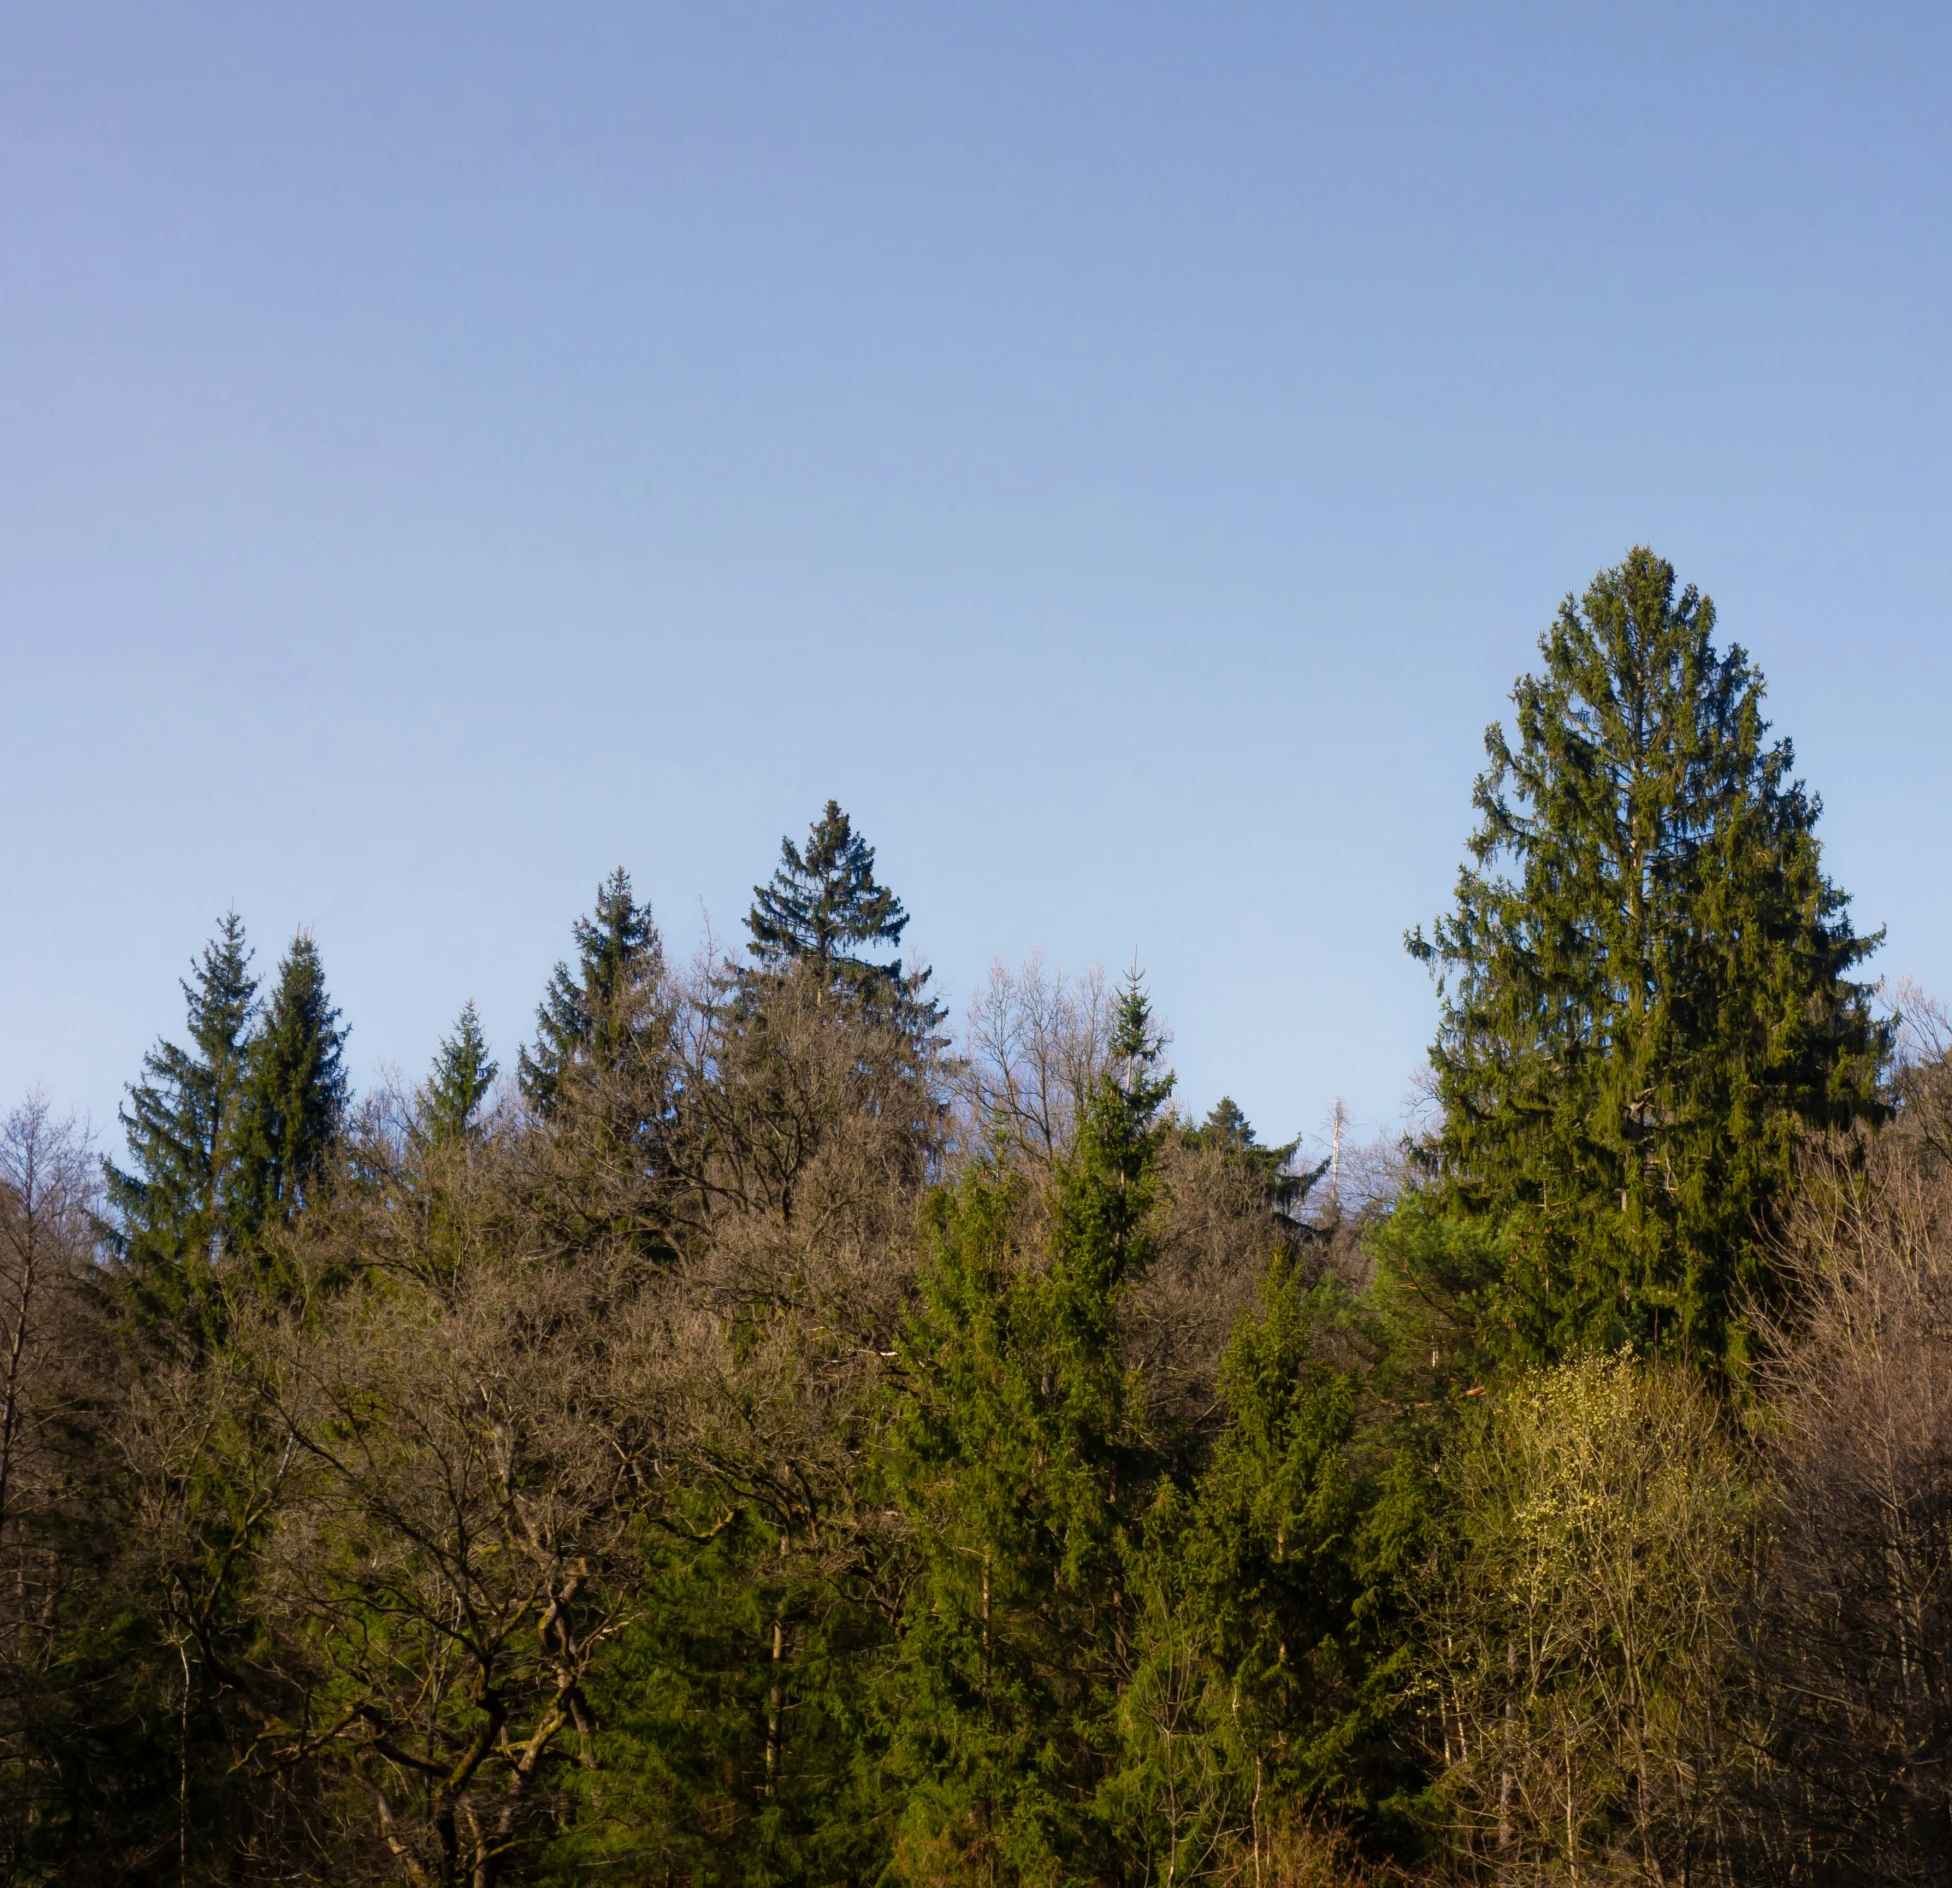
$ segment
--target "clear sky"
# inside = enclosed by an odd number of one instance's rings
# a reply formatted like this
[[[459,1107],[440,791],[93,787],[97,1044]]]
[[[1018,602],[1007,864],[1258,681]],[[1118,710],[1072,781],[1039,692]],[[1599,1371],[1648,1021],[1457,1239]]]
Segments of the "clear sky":
[[[713,925],[734,938],[753,883],[831,794],[856,816],[958,1007],[994,956],[1146,967],[1192,1104],[1232,1092],[1266,1132],[1316,1128],[1338,1092],[1370,1124],[1394,1120],[1435,1011],[1400,934],[1447,900],[1483,736],[1561,595],[1646,540],[1705,588],[1769,677],[1773,715],[1826,804],[1827,861],[1866,927],[1890,927],[1877,969],[1952,990],[1946,795],[1952,406],[1952,13],[1942,7],[1041,5],[64,5],[0,11],[0,1095],[37,1083],[106,1126],[145,1045],[182,1024],[176,976],[233,901],[268,967],[296,925],[312,926],[349,1024],[354,1073],[417,1072],[471,994],[506,1065],[601,873],[622,861],[683,954]]]

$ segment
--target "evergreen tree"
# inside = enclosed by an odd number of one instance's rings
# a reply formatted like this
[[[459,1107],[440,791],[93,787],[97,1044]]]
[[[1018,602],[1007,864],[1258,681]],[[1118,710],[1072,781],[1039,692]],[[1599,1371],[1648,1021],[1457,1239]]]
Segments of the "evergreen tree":
[[[1401,1696],[1407,1641],[1403,1583],[1422,1557],[1426,1483],[1388,1405],[1364,1407],[1363,1382],[1375,1373],[1375,1335],[1333,1277],[1314,1277],[1292,1252],[1281,1252],[1263,1280],[1258,1313],[1242,1319],[1229,1344],[1221,1376],[1228,1421],[1189,1500],[1187,1521],[1157,1556],[1176,1596],[1180,1626],[1211,1662],[1210,1700],[1224,1700],[1224,1731],[1237,1804],[1254,1794],[1311,1815],[1325,1810],[1400,1843],[1388,1802],[1415,1782],[1389,1732]]]
[[[339,1011],[331,1004],[315,940],[301,930],[290,947],[248,1055],[233,1219],[250,1230],[288,1222],[303,1208],[322,1177],[324,1165],[342,1125],[348,1099]]]
[[[129,1169],[104,1161],[112,1243],[144,1300],[156,1314],[177,1315],[191,1308],[238,1229],[233,1218],[245,1125],[249,1041],[258,1006],[242,921],[229,912],[182,987],[187,1006],[188,1050],[164,1039],[144,1057],[144,1078],[132,1085],[119,1115],[129,1147]]]
[[[466,1002],[452,1033],[441,1041],[429,1079],[422,1090],[420,1130],[435,1144],[448,1145],[471,1139],[478,1132],[477,1113],[499,1070],[489,1053],[474,1001]]]
[[[1229,1097],[1223,1096],[1200,1126],[1184,1130],[1186,1140],[1194,1146],[1218,1150],[1250,1174],[1284,1230],[1296,1236],[1316,1232],[1298,1217],[1305,1199],[1330,1166],[1326,1160],[1306,1169],[1295,1166],[1301,1137],[1273,1146],[1261,1144],[1245,1112]]]
[[[754,887],[755,901],[747,917],[751,952],[761,970],[777,974],[793,964],[812,959],[827,979],[863,992],[879,987],[918,994],[929,973],[905,980],[898,961],[877,961],[860,953],[880,944],[898,947],[909,919],[900,900],[874,877],[875,854],[836,802],[829,799],[820,819],[813,824],[804,850],[783,836],[781,863],[769,885]],[[931,1026],[940,1017],[930,1005]]]
[[[1118,1350],[1118,1301],[1151,1257],[1145,1229],[1162,1106],[1172,1086],[1137,982],[1125,991],[1112,1043],[1113,1066],[1090,1101],[1075,1149],[1060,1177],[1045,1264],[1035,1267],[1019,1249],[1024,1203],[1021,1180],[984,1161],[931,1205],[920,1308],[909,1333],[890,1475],[922,1556],[897,1651],[892,1763],[908,1787],[897,1839],[898,1860],[914,1875],[947,1877],[967,1868],[1004,1882],[1113,1877],[1115,1842],[1100,1798],[1113,1761],[1117,1696],[1131,1614],[1127,1568],[1154,1465],[1143,1436],[1141,1399]]]
[[[518,1080],[523,1094],[545,1116],[555,1111],[565,1077],[574,1069],[613,1069],[630,1051],[639,1023],[642,992],[662,975],[662,944],[648,906],[636,903],[628,873],[620,866],[599,887],[593,917],[576,919],[573,932],[578,955],[576,967],[558,962],[538,1011],[536,1047],[520,1054]]]
[[[1520,1354],[1547,1356],[1588,1345],[1669,1345],[1709,1363],[1742,1347],[1737,1308],[1744,1292],[1764,1285],[1762,1229],[1789,1179],[1798,1135],[1874,1115],[1887,1037],[1850,972],[1879,942],[1852,932],[1845,899],[1823,874],[1814,830],[1821,804],[1795,779],[1789,743],[1765,744],[1762,679],[1741,648],[1715,649],[1713,606],[1648,550],[1638,548],[1576,600],[1568,597],[1541,643],[1542,668],[1516,684],[1517,746],[1494,723],[1474,799],[1481,817],[1452,913],[1406,942],[1441,972],[1442,1024],[1431,1056],[1444,1115],[1433,1156],[1444,1206],[1495,1224],[1509,1256],[1499,1312]]]
[[[1174,1076],[1162,1067],[1162,1044],[1143,988],[1135,972],[1121,995],[1108,1047],[1109,1066],[1082,1121],[1075,1154],[1062,1174],[1054,1230],[1054,1262],[1049,1282],[1065,1313],[1058,1327],[1077,1347],[1077,1365],[1090,1373],[1105,1364],[1118,1299],[1125,1285],[1145,1270],[1152,1254],[1145,1223],[1152,1201],[1151,1179],[1161,1133],[1159,1114],[1172,1091]]]

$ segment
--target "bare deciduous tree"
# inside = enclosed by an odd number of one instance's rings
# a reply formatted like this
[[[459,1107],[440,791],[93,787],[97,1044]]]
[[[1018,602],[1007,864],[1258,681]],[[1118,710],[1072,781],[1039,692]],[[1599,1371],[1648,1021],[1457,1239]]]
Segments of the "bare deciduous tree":
[[[367,1827],[409,1882],[489,1888],[548,1825],[553,1769],[587,1753],[594,1727],[583,1690],[593,1658],[630,1617],[633,1528],[656,1493],[654,1426],[630,1396],[629,1333],[635,1266],[585,1255],[570,1263],[517,1252],[475,1264],[445,1291],[412,1290],[372,1272],[325,1304],[295,1305],[240,1324],[233,1342],[290,1466],[257,1556],[259,1602],[269,1637],[239,1681],[257,1696],[252,1763],[266,1777],[308,1766],[343,1785],[341,1805],[371,1816]]]
[[[97,1387],[75,1370],[73,1322],[92,1271],[90,1221],[94,1190],[87,1151],[74,1122],[55,1118],[45,1098],[36,1093],[0,1122],[0,1542],[30,1521],[49,1493],[49,1474],[78,1397]]]
[[[980,1147],[1000,1132],[1011,1155],[1035,1168],[1046,1168],[1070,1146],[1083,1103],[1106,1066],[1116,999],[1097,967],[1074,979],[1046,970],[1040,953],[1033,952],[1015,973],[996,961],[982,990],[971,1000],[966,1021],[966,1058],[957,1087],[965,1136]]]
[[[0,1870],[13,1876],[57,1786],[57,1735],[51,1718],[64,1704],[47,1683],[74,1606],[112,1548],[98,1482],[97,1422],[114,1389],[114,1369],[95,1287],[91,1212],[96,1188],[82,1133],[36,1093],[0,1121],[0,1819]]]
[[[1262,1178],[1227,1149],[1168,1134],[1159,1150],[1158,1199],[1150,1229],[1156,1253],[1149,1271],[1134,1284],[1121,1307],[1128,1361],[1144,1372],[1149,1405],[1162,1416],[1197,1425],[1217,1416],[1220,1362],[1229,1337],[1242,1315],[1254,1307],[1269,1261],[1287,1237],[1267,1199]]]
[[[1811,1154],[1782,1255],[1798,1306],[1794,1322],[1774,1325],[1766,1377],[1772,1420],[1763,1432],[1778,1492],[1766,1586],[1755,1633],[1759,1698],[1768,1757],[1759,1841],[1767,1865],[1820,1880],[1911,1884],[1952,1880],[1952,1175],[1942,1149],[1943,1051],[1910,1068],[1910,1099],[1892,1128],[1866,1142],[1835,1142]]]

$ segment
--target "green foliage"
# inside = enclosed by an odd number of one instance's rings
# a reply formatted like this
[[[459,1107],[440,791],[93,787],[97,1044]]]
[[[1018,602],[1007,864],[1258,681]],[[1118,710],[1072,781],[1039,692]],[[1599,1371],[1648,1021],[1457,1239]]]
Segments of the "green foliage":
[[[906,1610],[893,1687],[891,1766],[902,1786],[899,1851],[909,1875],[925,1875],[940,1856],[999,1870],[1001,1880],[1036,1879],[1074,1855],[1084,1838],[1108,1691],[1096,1611],[1111,1519],[1106,1485],[1066,1448],[1060,1419],[1046,1404],[1056,1376],[1044,1368],[1040,1306],[1017,1278],[1012,1236],[1020,1192],[1005,1176],[977,1171],[931,1208],[921,1307],[905,1347],[909,1381],[889,1474],[895,1497],[915,1528],[919,1571]]]
[[[577,1814],[550,1856],[544,1879],[580,1882],[603,1870],[632,1880],[671,1879],[708,1884],[875,1880],[891,1852],[874,1787],[874,1682],[886,1637],[884,1620],[857,1578],[836,1575],[815,1551],[788,1551],[752,1509],[716,1509],[703,1490],[682,1492],[672,1513],[646,1535],[638,1617],[605,1659],[589,1686],[598,1732],[592,1766],[571,1779]]]
[[[750,1002],[753,978],[777,980],[803,965],[812,965],[821,982],[898,1021],[914,1042],[929,1051],[941,1046],[937,1033],[947,1012],[926,993],[931,971],[904,972],[899,959],[881,960],[865,954],[877,945],[898,946],[909,919],[898,897],[874,878],[875,853],[832,799],[810,830],[804,850],[783,836],[781,862],[768,886],[758,886],[746,920],[754,966],[744,976]]]
[[[910,1879],[966,1868],[1021,1882],[1100,1876],[1110,1834],[1101,1792],[1116,1760],[1118,1687],[1134,1622],[1128,1575],[1155,1465],[1144,1436],[1141,1399],[1118,1354],[1118,1302],[1151,1256],[1145,1228],[1161,1108],[1171,1089],[1144,994],[1134,980],[1121,1001],[1108,1073],[1087,1108],[1075,1150],[1060,1172],[1045,1253],[1023,1250],[1026,1195],[1019,1179],[983,1161],[930,1204],[918,1307],[903,1346],[903,1382],[887,1476],[911,1524],[917,1561],[893,1671],[890,1767],[903,1784],[896,1861]]]
[[[1046,1286],[1060,1341],[1074,1347],[1076,1368],[1088,1375],[1110,1367],[1111,1324],[1123,1287],[1144,1272],[1152,1254],[1145,1227],[1153,1199],[1153,1172],[1161,1131],[1158,1114],[1173,1090],[1173,1075],[1161,1067],[1162,1047],[1144,991],[1134,975],[1121,995],[1109,1044],[1109,1068],[1081,1118],[1075,1149],[1061,1169],[1053,1229],[1053,1260]]]
[[[782,861],[768,885],[754,887],[755,900],[747,918],[750,952],[764,969],[775,971],[810,956],[828,973],[851,981],[899,977],[899,964],[878,963],[858,953],[877,944],[898,946],[909,919],[898,897],[874,880],[874,853],[836,802],[830,799],[810,831],[804,851],[787,836],[781,840]]]
[[[118,1469],[93,1492],[136,1528],[119,1543],[121,1564],[100,1605],[77,1618],[62,1657],[72,1685],[93,1700],[86,1749],[116,1748],[114,1777],[100,1777],[100,1821],[128,1879],[142,1879],[144,1848],[181,1845],[191,1862],[251,1827],[256,1803],[235,1773],[229,1661],[254,1638],[253,1565],[283,1469],[264,1429],[233,1397],[239,1375],[228,1348],[242,1286],[247,1297],[265,1232],[304,1213],[345,1111],[340,1034],[311,940],[299,937],[284,962],[270,1005],[260,1011],[241,921],[229,914],[186,985],[190,1049],[160,1042],[122,1112],[131,1169],[104,1164],[111,1241],[138,1387],[130,1392],[141,1422],[124,1440]]]
[[[1741,1295],[1768,1285],[1758,1233],[1789,1182],[1799,1134],[1874,1117],[1886,1036],[1849,973],[1879,941],[1852,932],[1844,898],[1823,874],[1814,829],[1821,805],[1794,777],[1789,743],[1765,744],[1761,678],[1740,648],[1715,649],[1713,605],[1690,587],[1677,598],[1672,566],[1639,548],[1563,607],[1541,643],[1542,668],[1516,684],[1517,746],[1494,724],[1474,798],[1481,818],[1451,913],[1409,947],[1443,972],[1444,1015],[1432,1058],[1444,1114],[1434,1157],[1444,1205],[1501,1227],[1508,1258],[1498,1309],[1524,1353],[1545,1358],[1586,1344],[1668,1346],[1709,1363],[1741,1349]]]
[[[239,1235],[237,1177],[248,1128],[249,1039],[258,1008],[242,922],[234,911],[226,915],[183,988],[187,1008],[188,1050],[164,1039],[143,1058],[144,1078],[132,1085],[120,1116],[129,1151],[129,1168],[103,1162],[113,1246],[138,1297],[155,1318],[180,1319],[203,1301],[219,1259]]]
[[[1362,1310],[1332,1278],[1312,1277],[1292,1253],[1278,1252],[1263,1279],[1258,1312],[1242,1321],[1229,1345],[1222,1376],[1227,1422],[1181,1512],[1155,1512],[1152,1557],[1159,1588],[1171,1595],[1175,1632],[1162,1642],[1169,1659],[1184,1638],[1205,1670],[1202,1732],[1218,1744],[1225,1793],[1213,1802],[1216,1827],[1224,1810],[1259,1843],[1266,1835],[1264,1803],[1347,1821],[1401,1847],[1405,1840],[1403,1800],[1419,1781],[1395,1737],[1407,1676],[1406,1590],[1425,1548],[1429,1485],[1419,1457],[1368,1393],[1379,1350]]]
[[[314,939],[301,932],[292,943],[248,1054],[236,1186],[236,1219],[250,1231],[290,1222],[323,1178],[327,1160],[343,1123],[348,1094],[339,1011],[330,1003]]]
[[[106,1193],[114,1216],[113,1238],[126,1277],[152,1320],[193,1325],[214,1313],[216,1282],[223,1261],[243,1255],[266,1228],[290,1223],[321,1178],[348,1104],[339,1013],[330,1003],[315,942],[301,933],[284,959],[269,1003],[260,1010],[240,919],[229,913],[185,988],[191,1049],[163,1041],[144,1060],[146,1079],[133,1085],[121,1116],[131,1156],[129,1171],[105,1162]]]
[[[1292,1727],[1305,1722],[1317,1735],[1288,1755],[1290,1766],[1317,1788],[1335,1756],[1308,1748],[1336,1723],[1346,1705],[1347,1674],[1342,1632],[1355,1594],[1348,1550],[1360,1507],[1347,1452],[1356,1424],[1357,1375],[1319,1356],[1320,1327],[1336,1311],[1332,1285],[1306,1286],[1290,1262],[1276,1261],[1264,1286],[1260,1316],[1244,1325],[1230,1345],[1223,1380],[1230,1420],[1198,1492],[1194,1524],[1183,1551],[1211,1627],[1214,1652],[1245,1700],[1256,1750],[1292,1737]]]
[[[538,1112],[548,1116],[560,1106],[563,1084],[573,1070],[613,1071],[634,1047],[643,991],[663,973],[662,944],[648,907],[635,902],[628,873],[620,866],[599,886],[593,917],[575,920],[576,967],[558,962],[538,1011],[536,1048],[520,1052],[518,1078],[521,1091]]]
[[[476,1137],[479,1131],[478,1110],[492,1087],[499,1068],[490,1056],[473,1000],[466,1002],[451,1034],[442,1040],[421,1096],[419,1129],[436,1145],[459,1145]]]
[[[1365,1246],[1374,1271],[1364,1310],[1379,1340],[1373,1386],[1400,1409],[1439,1411],[1525,1359],[1526,1342],[1506,1312],[1507,1249],[1504,1228],[1488,1220],[1448,1213],[1427,1192],[1412,1190],[1400,1198],[1390,1212],[1366,1233]]]

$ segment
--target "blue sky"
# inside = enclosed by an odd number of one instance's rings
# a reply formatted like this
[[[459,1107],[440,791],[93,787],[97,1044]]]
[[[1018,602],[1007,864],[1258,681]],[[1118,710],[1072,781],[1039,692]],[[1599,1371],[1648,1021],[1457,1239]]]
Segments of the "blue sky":
[[[682,953],[712,924],[734,938],[753,883],[831,793],[854,813],[958,1006],[995,956],[1146,966],[1195,1106],[1230,1090],[1268,1132],[1316,1128],[1338,1093],[1369,1124],[1394,1121],[1435,1012],[1400,934],[1446,901],[1483,736],[1560,596],[1646,540],[1705,588],[1769,678],[1773,716],[1826,805],[1827,861],[1866,927],[1890,927],[1877,969],[1952,991],[1943,791],[1948,654],[1949,13],[1924,7],[388,6],[67,6],[0,13],[0,781],[9,815],[0,942],[0,1094],[37,1083],[105,1125],[146,1044],[181,1024],[175,977],[233,901],[268,964],[297,924],[313,927],[349,1023],[354,1071],[418,1070],[469,995],[507,1064],[599,875],[624,862]]]

